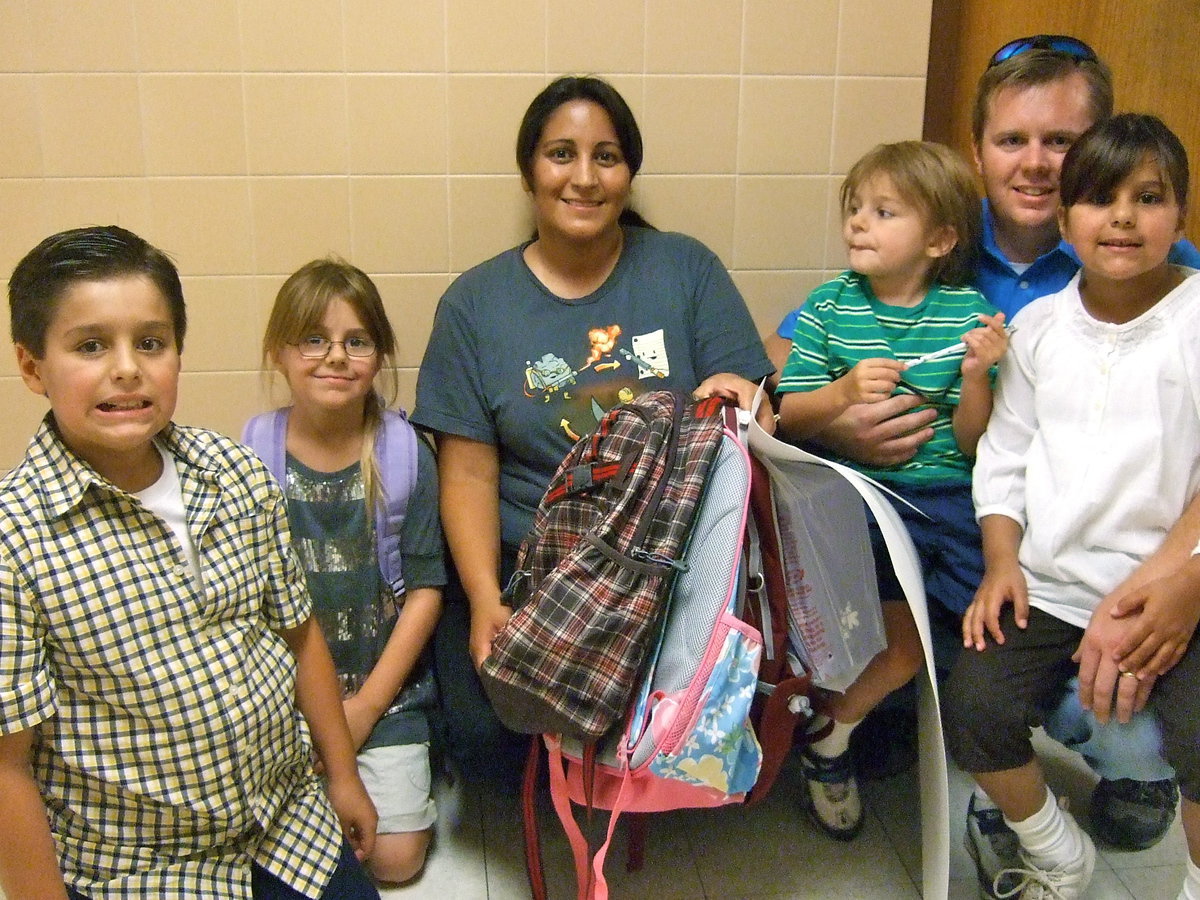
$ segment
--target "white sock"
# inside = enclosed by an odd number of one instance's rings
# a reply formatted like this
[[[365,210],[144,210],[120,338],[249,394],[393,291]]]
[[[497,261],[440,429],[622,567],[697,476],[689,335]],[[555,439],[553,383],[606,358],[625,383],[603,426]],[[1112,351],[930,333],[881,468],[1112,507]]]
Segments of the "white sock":
[[[1046,801],[1040,810],[1025,820],[1015,822],[1005,817],[1005,821],[1018,836],[1022,847],[1035,865],[1046,870],[1069,865],[1079,859],[1083,853],[1083,845],[1077,827],[1072,827],[1063,810],[1059,807],[1053,794],[1046,788]]]
[[[839,756],[848,750],[850,735],[861,720],[845,723],[825,717],[821,717],[824,721],[813,725],[811,730],[818,731],[827,723],[832,721],[832,729],[830,734],[818,741],[813,742],[810,747],[813,752],[823,757],[832,758]]]
[[[1178,896],[1178,900],[1200,900],[1200,867],[1189,858],[1187,862],[1185,880]]]

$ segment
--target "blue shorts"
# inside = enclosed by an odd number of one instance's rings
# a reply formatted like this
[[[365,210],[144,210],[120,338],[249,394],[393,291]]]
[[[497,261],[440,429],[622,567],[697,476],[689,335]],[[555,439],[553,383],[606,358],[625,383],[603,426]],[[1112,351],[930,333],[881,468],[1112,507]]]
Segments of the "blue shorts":
[[[920,486],[880,482],[926,515],[884,493],[900,516],[914,544],[923,574],[927,597],[935,600],[960,618],[972,601],[984,573],[980,531],[975,516],[970,483],[940,483]],[[868,509],[867,516],[881,601],[903,599],[904,594],[895,576],[880,529]]]

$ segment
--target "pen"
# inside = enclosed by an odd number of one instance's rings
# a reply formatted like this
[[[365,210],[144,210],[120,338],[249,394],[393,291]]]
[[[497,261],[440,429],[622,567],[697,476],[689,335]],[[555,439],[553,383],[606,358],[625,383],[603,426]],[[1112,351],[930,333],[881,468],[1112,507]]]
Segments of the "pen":
[[[952,356],[965,352],[967,348],[965,342],[960,342],[923,355],[906,362],[905,370],[919,364]],[[1015,331],[1015,327],[1011,326],[1005,326],[1006,333],[1011,336]]]

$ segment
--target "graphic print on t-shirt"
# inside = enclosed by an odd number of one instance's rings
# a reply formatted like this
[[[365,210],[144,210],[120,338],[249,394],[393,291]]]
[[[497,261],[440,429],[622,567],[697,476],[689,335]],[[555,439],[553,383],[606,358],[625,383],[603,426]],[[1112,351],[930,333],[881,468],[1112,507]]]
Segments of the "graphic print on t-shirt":
[[[641,382],[668,378],[671,371],[662,328],[645,334],[626,336],[618,323],[588,328],[585,342],[581,342],[581,356],[577,368],[557,353],[546,352],[536,360],[526,360],[524,372],[524,394],[545,404],[557,403],[563,411],[559,424],[566,436],[573,441],[592,430],[607,410],[621,403],[628,402],[641,393],[654,387]]]

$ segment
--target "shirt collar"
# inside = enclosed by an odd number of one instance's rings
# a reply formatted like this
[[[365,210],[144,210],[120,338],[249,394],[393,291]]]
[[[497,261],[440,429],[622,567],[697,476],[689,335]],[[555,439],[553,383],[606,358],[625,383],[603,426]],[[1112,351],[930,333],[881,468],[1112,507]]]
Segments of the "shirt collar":
[[[94,489],[112,494],[126,494],[98,474],[90,465],[75,454],[64,444],[55,424],[52,412],[47,412],[31,441],[26,457],[35,474],[39,492],[43,495],[49,514],[56,518],[65,516],[81,503],[89,490]],[[215,464],[210,455],[202,451],[190,429],[181,429],[170,422],[158,436],[169,454],[186,462],[184,469],[201,470],[203,479],[216,481]]]
[[[983,251],[1008,268],[1012,269],[1012,264],[998,245],[995,238],[994,221],[988,201],[985,197],[982,201],[982,224],[983,228],[982,245]],[[1042,261],[1059,254],[1064,255],[1078,267],[1080,262],[1074,250],[1070,244],[1061,239],[1057,246],[1041,256],[1031,264],[1031,268],[1038,265]]]

